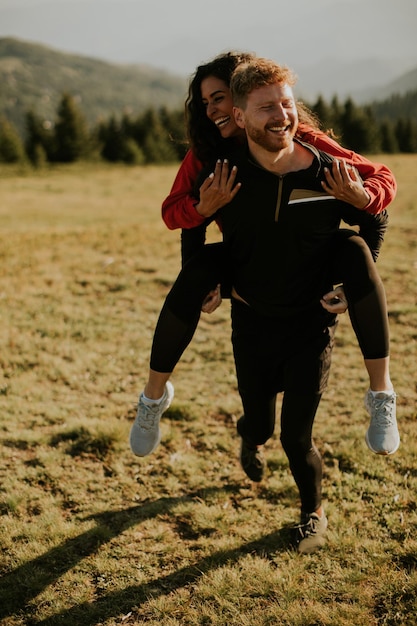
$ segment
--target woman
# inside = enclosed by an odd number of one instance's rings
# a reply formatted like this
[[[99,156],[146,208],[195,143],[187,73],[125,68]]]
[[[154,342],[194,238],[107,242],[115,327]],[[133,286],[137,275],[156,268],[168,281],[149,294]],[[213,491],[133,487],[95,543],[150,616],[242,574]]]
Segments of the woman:
[[[210,312],[220,303],[218,283],[227,284],[227,255],[223,244],[204,246],[206,222],[212,219],[217,210],[227,204],[239,191],[239,186],[234,184],[236,173],[223,159],[244,144],[244,136],[233,119],[233,105],[229,88],[230,78],[236,66],[253,55],[226,53],[199,67],[191,81],[186,106],[188,134],[191,148],[180,167],[170,194],[162,206],[163,219],[169,228],[182,228],[182,255],[184,267],[166,300],[157,324],[152,349],[149,378],[139,401],[137,418],[131,429],[130,442],[132,451],[141,457],[151,453],[160,442],[159,419],[172,401],[173,388],[168,378],[193,335],[198,322],[202,305]],[[358,237],[353,231],[341,231],[335,243],[334,283],[343,282],[347,291],[350,315],[365,361],[370,380],[370,389],[366,396],[367,408],[373,418],[367,434],[367,443],[374,452],[385,454],[394,452],[400,445],[395,420],[395,395],[389,374],[389,355],[388,324],[384,291],[368,248],[364,243],[365,238],[376,259],[386,226],[385,208],[395,195],[396,185],[392,174],[385,166],[372,163],[365,158],[345,150],[321,131],[312,115],[301,105],[297,105],[300,121],[298,138],[347,161],[335,161],[327,173],[323,187],[325,191],[361,210],[362,216],[370,218]],[[342,312],[347,307],[342,293],[339,289],[323,296],[322,305],[331,313]],[[393,435],[388,443],[380,425],[381,399],[383,393],[383,418],[388,406],[393,427]],[[196,183],[204,166],[218,159],[213,171],[196,190]],[[249,477],[256,481],[259,454],[250,454],[253,467],[248,464],[244,468]],[[357,296],[356,284],[358,276],[365,276],[364,293]],[[364,180],[364,184],[351,166],[355,166]],[[362,304],[363,295],[367,296],[365,308]],[[339,301],[333,302],[334,296],[339,296]]]
[[[162,204],[162,216],[169,229],[183,228],[182,236],[190,235],[189,229],[204,225],[205,219],[230,200],[230,185],[233,181],[232,175],[226,189],[225,174],[218,166],[215,178],[206,181],[199,191],[199,201],[196,196],[195,183],[204,165],[229,154],[230,147],[236,143],[244,142],[244,133],[234,122],[232,101],[229,86],[231,74],[238,64],[250,59],[251,55],[243,53],[227,53],[216,57],[213,61],[199,67],[190,83],[189,94],[186,103],[186,119],[189,143],[191,147],[179,169],[170,193]],[[390,171],[384,165],[372,163],[363,157],[341,147],[327,135],[320,130],[316,119],[302,104],[298,102],[299,125],[297,135],[299,139],[315,146],[337,157],[343,158],[340,174],[345,182],[347,178],[344,166],[347,162],[355,166],[365,181],[363,188],[359,183],[351,188],[351,181],[343,188],[341,184],[335,186],[335,181],[329,173],[328,179],[329,187],[325,191],[338,193],[338,198],[372,214],[379,214],[394,198],[396,190],[396,183]],[[219,86],[210,91],[209,79],[216,78]],[[206,94],[201,94],[202,83],[208,83]],[[353,190],[358,196],[346,195]],[[221,176],[224,183],[219,187]]]

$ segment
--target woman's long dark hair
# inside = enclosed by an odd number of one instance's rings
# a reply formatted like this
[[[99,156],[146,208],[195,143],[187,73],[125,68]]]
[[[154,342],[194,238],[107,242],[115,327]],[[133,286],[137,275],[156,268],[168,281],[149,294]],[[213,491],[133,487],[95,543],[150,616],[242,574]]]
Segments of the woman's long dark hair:
[[[228,141],[223,139],[219,131],[207,116],[205,107],[202,101],[201,92],[201,82],[208,77],[213,76],[221,80],[228,86],[234,69],[242,62],[250,61],[253,55],[249,53],[230,51],[216,56],[211,62],[198,66],[189,84],[188,96],[185,103],[185,114],[187,138],[191,149],[200,161],[205,164],[221,156]]]

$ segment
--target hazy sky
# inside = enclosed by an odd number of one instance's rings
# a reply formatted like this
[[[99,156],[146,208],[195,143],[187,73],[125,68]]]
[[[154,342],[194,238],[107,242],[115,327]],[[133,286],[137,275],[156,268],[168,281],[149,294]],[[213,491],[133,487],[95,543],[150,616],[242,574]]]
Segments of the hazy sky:
[[[407,71],[417,66],[417,0],[255,0],[0,0],[0,37],[10,36],[45,44],[60,50],[120,63],[140,63],[149,64],[182,75],[189,75],[198,64],[227,49],[240,49],[271,57],[282,63],[287,63],[297,71],[319,63],[335,72],[334,63],[339,59],[345,63],[362,59],[384,59],[391,65],[393,74]]]

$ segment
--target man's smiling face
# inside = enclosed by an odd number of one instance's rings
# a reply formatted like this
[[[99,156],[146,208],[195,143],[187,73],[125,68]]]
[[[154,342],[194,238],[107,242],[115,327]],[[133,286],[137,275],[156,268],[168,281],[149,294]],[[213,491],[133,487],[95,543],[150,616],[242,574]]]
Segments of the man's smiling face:
[[[285,83],[268,85],[255,89],[248,94],[245,109],[235,108],[235,114],[236,122],[240,127],[246,129],[249,145],[253,142],[268,152],[278,152],[290,146],[296,132],[298,124],[298,115],[296,105],[291,87]]]

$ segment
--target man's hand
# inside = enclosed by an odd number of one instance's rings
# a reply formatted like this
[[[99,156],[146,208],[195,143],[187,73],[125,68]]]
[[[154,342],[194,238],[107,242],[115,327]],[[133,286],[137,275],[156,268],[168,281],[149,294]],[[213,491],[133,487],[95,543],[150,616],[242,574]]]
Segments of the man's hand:
[[[222,161],[218,160],[216,164],[214,172],[209,175],[200,187],[200,199],[199,203],[195,205],[197,212],[204,217],[210,217],[219,209],[229,203],[235,196],[241,187],[241,183],[235,183],[237,171],[237,167],[233,166],[229,175],[229,165],[227,160]]]
[[[370,201],[370,198],[356,169],[342,161],[336,160],[333,162],[331,170],[325,168],[325,173],[326,181],[322,181],[322,186],[325,191],[336,198],[350,204],[359,209],[364,209]]]
[[[220,289],[220,283],[214,290],[210,291],[204,300],[202,306],[201,311],[207,313],[211,313],[215,311],[221,304],[222,300]]]
[[[345,312],[348,307],[348,303],[342,286],[338,286],[335,290],[331,291],[324,295],[320,301],[323,307],[329,312],[335,314],[340,314]]]

